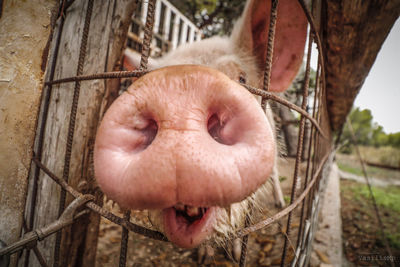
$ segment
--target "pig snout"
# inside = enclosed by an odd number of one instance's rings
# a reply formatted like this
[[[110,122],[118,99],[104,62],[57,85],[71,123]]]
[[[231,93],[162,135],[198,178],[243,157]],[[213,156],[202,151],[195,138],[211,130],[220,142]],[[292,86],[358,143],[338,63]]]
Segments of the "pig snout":
[[[138,80],[110,106],[103,119],[97,133],[94,155],[94,162],[96,179],[106,195],[124,207],[132,209],[161,209],[163,214],[164,230],[170,240],[183,247],[192,247],[202,242],[206,235],[212,232],[212,225],[218,209],[214,206],[225,206],[245,199],[267,180],[274,164],[275,150],[272,131],[264,113],[257,101],[246,89],[217,70],[206,67],[193,65],[181,65],[168,67],[152,71]]]

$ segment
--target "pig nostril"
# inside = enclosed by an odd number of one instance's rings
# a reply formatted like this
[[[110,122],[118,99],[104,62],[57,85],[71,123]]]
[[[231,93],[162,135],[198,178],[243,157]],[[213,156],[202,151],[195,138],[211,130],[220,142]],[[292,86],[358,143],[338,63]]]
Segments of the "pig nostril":
[[[151,119],[147,122],[149,123],[144,128],[140,130],[144,137],[143,141],[141,143],[140,150],[144,150],[145,149],[152,143],[156,136],[158,131],[158,127],[157,122]]]
[[[224,144],[226,144],[223,139],[221,135],[221,130],[222,130],[224,126],[217,115],[218,114],[214,114],[208,119],[207,128],[209,133],[212,138],[219,143]]]

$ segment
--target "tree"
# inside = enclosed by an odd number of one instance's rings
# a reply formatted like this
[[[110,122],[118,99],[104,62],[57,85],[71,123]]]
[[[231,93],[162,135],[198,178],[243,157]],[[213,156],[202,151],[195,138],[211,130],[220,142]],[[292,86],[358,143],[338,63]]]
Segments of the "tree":
[[[207,37],[218,34],[221,35],[228,35],[232,30],[234,22],[238,19],[245,5],[245,1],[239,0],[226,1],[218,0],[197,0],[193,1],[185,0],[170,0],[170,2],[199,27]]]
[[[387,141],[388,145],[390,145],[394,147],[400,148],[400,132],[396,132],[398,133],[392,133],[387,136]]]
[[[386,134],[384,131],[382,126],[375,122],[373,122],[373,117],[369,109],[360,110],[362,109],[358,108],[353,108],[349,116],[351,122],[354,130],[354,133],[357,139],[357,143],[362,145],[379,147],[380,146],[391,146],[400,148],[400,132],[396,133]],[[340,151],[343,153],[352,153],[352,141],[350,132],[348,127],[346,123],[343,130],[340,143],[342,147],[341,147]]]

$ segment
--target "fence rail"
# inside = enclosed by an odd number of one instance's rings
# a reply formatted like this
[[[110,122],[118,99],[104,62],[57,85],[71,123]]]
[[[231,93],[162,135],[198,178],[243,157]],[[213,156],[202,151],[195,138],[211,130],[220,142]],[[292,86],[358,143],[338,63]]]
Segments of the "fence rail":
[[[187,43],[191,43],[202,39],[202,33],[200,29],[167,0],[157,0],[155,6],[153,33],[153,40],[151,44],[151,56],[156,57],[160,56],[164,53],[175,49],[180,45]],[[128,47],[140,53],[141,50],[149,2],[147,1],[142,1],[141,5],[138,5],[136,12],[132,18],[132,22],[128,34]]]

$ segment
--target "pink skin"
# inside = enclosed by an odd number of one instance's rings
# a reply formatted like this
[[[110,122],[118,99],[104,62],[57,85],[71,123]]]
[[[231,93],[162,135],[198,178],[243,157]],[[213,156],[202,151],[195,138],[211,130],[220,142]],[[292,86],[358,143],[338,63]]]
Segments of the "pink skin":
[[[269,176],[274,162],[274,153],[273,136],[268,122],[256,99],[243,87],[218,71],[206,67],[185,65],[169,67],[154,71],[135,82],[124,94],[113,103],[103,120],[97,134],[95,149],[95,167],[98,183],[106,194],[123,206],[133,209],[161,209],[171,207],[178,203],[199,207],[225,206],[242,200],[264,183]],[[214,129],[216,140],[210,135],[208,128]],[[155,139],[146,147],[151,138]]]
[[[104,117],[97,134],[94,161],[97,181],[104,192],[122,206],[132,209],[163,209],[164,227],[167,237],[177,245],[188,248],[199,245],[213,230],[216,212],[213,208],[208,209],[204,216],[196,222],[189,224],[181,217],[177,217],[172,207],[179,203],[196,207],[226,206],[244,199],[266,181],[271,172],[275,155],[272,132],[269,123],[255,98],[242,86],[216,70],[205,67],[192,65],[168,67],[151,72],[137,81],[113,103]]]
[[[271,173],[275,157],[275,143],[271,129],[272,118],[267,118],[254,97],[237,82],[240,74],[246,73],[248,84],[259,87],[265,62],[270,8],[270,0],[250,0],[230,39],[210,39],[183,47],[155,62],[153,68],[174,64],[198,64],[169,67],[156,70],[139,79],[113,103],[105,115],[98,130],[94,153],[95,175],[100,186],[107,196],[129,209],[162,209],[162,227],[169,240],[179,246],[189,248],[199,245],[212,234],[219,208],[245,199],[267,180]],[[285,91],[301,66],[307,29],[307,21],[297,0],[286,0],[279,3],[271,81],[271,91]],[[209,208],[202,217],[190,223],[176,212],[175,204]],[[138,65],[127,53],[124,61],[133,67]],[[207,65],[213,68],[202,67],[197,65]],[[230,59],[235,61],[220,61]]]

